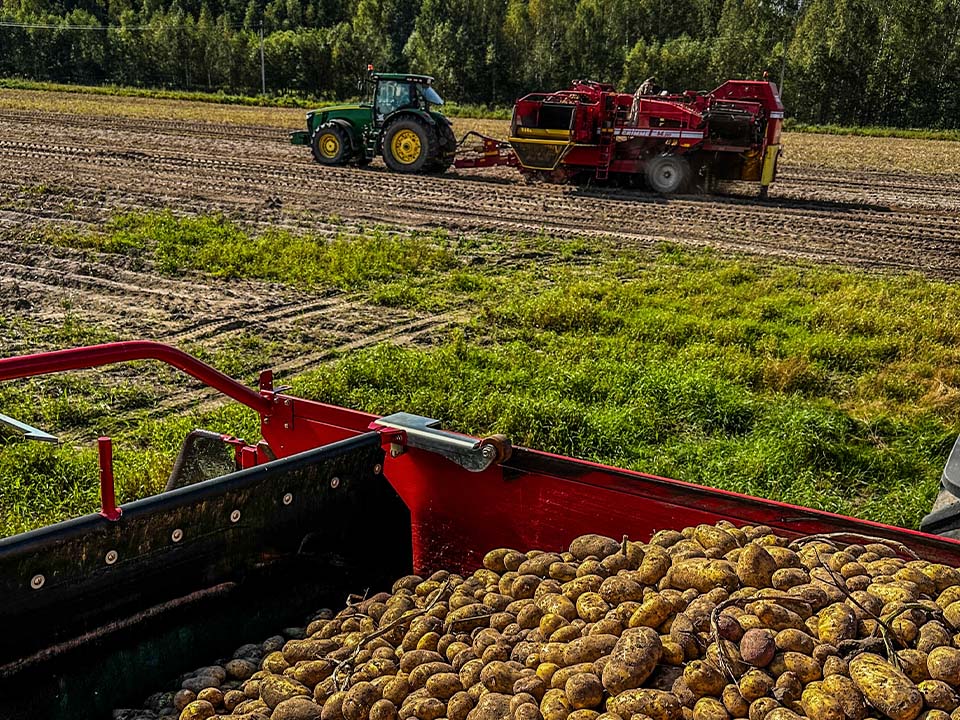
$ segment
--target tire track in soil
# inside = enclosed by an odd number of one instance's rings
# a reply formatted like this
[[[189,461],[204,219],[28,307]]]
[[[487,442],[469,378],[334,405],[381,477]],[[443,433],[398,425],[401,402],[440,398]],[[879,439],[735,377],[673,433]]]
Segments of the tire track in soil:
[[[960,279],[960,176],[907,176],[894,172],[866,172],[784,165],[768,203],[744,195],[665,197],[624,189],[524,184],[514,170],[458,171],[435,177],[397,175],[375,165],[366,169],[318,167],[305,148],[288,146],[283,128],[4,110],[0,117],[0,303],[9,306],[15,296],[26,294],[45,313],[57,315],[56,299],[69,293],[92,319],[134,333],[175,343],[215,347],[246,331],[280,342],[284,350],[276,369],[292,373],[326,360],[335,354],[382,340],[420,342],[465,316],[427,315],[368,306],[358,295],[301,293],[269,283],[221,281],[195,276],[157,276],[149,266],[135,267],[125,258],[23,245],[23,231],[58,224],[97,224],[119,211],[171,208],[183,213],[222,212],[254,224],[307,229],[324,234],[340,231],[332,216],[347,221],[418,229],[443,227],[456,232],[520,234],[544,232],[563,237],[584,237],[621,247],[651,247],[664,242],[785,259],[793,258],[892,271],[915,271],[951,280]],[[179,407],[179,394],[161,402],[161,408]]]

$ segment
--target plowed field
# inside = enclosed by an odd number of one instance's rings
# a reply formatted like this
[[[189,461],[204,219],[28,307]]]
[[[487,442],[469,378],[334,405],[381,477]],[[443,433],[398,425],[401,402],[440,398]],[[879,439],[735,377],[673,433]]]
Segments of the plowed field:
[[[514,170],[451,172],[437,178],[391,174],[378,161],[367,169],[319,167],[306,148],[289,146],[283,128],[173,119],[163,120],[6,107],[0,113],[0,302],[6,313],[60,314],[65,301],[83,310],[84,317],[117,329],[121,336],[152,337],[182,344],[253,328],[281,338],[299,337],[293,371],[335,348],[395,336],[411,338],[457,319],[397,309],[386,313],[350,296],[305,295],[286,288],[255,283],[222,282],[200,277],[157,277],[150,267],[117,257],[23,243],[25,232],[54,224],[97,225],[118,211],[169,208],[177,212],[221,212],[255,224],[334,231],[345,222],[412,228],[444,227],[458,233],[536,234],[590,238],[617,246],[655,246],[664,242],[786,259],[793,258],[890,271],[911,271],[951,280],[960,278],[960,176],[938,166],[939,174],[917,174],[891,163],[886,171],[849,169],[850,154],[831,166],[815,167],[806,136],[800,158],[791,159],[790,148],[769,202],[755,200],[752,188],[717,196],[694,195],[668,199],[638,191],[524,183]],[[941,157],[951,143],[928,142],[931,157]],[[864,139],[824,138],[834,144]]]

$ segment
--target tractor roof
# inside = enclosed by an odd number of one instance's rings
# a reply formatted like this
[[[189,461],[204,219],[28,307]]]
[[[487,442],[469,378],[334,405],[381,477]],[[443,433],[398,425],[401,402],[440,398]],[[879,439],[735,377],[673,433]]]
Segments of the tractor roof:
[[[432,76],[403,73],[382,73],[376,72],[371,74],[373,78],[384,80],[391,80],[406,81],[416,83],[431,84],[433,80]]]

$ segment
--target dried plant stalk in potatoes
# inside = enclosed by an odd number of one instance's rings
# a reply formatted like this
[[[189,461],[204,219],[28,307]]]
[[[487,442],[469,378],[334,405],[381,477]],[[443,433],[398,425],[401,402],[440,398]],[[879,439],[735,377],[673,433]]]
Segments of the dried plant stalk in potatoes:
[[[960,581],[957,569],[916,558],[896,545],[870,538],[840,540],[828,536],[791,540],[766,527],[722,524],[659,532],[647,543],[593,534],[574,539],[568,548],[489,550],[479,569],[465,575],[445,571],[399,578],[389,591],[353,601],[341,610],[319,612],[309,623],[184,676],[181,686],[152,697],[151,713],[184,718],[211,716],[269,720],[633,720],[951,720],[960,720]]]

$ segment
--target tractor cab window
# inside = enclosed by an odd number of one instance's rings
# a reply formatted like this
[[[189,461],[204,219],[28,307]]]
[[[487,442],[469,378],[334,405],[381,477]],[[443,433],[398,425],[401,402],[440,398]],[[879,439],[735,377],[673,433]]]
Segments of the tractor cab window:
[[[376,115],[384,117],[395,111],[405,107],[416,107],[418,104],[416,95],[412,85],[406,82],[392,81],[380,81],[377,88],[376,107]]]
[[[420,93],[423,98],[428,104],[440,106],[444,104],[443,100],[435,90],[429,85],[422,85],[418,88]]]

